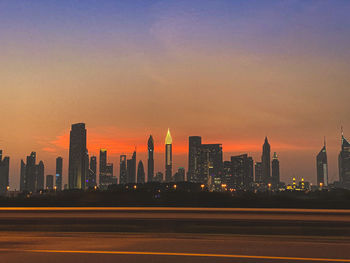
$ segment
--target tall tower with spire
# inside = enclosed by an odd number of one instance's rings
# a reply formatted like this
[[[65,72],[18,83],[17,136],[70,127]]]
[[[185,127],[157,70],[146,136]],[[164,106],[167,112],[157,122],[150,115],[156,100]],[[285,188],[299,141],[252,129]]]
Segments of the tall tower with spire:
[[[267,137],[265,137],[265,141],[263,145],[262,161],[263,175],[263,181],[266,185],[267,184],[271,182],[271,154],[270,145],[268,141]]]
[[[154,141],[152,136],[151,134],[148,140],[148,159],[147,176],[147,180],[148,182],[152,182],[153,181],[154,173]]]
[[[318,154],[316,158],[317,179],[317,185],[320,187],[324,186],[328,186],[328,165],[326,147],[326,142],[324,138],[324,145],[321,150]]]
[[[341,150],[339,154],[338,160],[339,168],[339,178],[341,185],[345,188],[350,189],[350,144],[348,140],[344,137],[343,128],[341,130]]]
[[[166,182],[171,182],[172,180],[172,139],[169,128],[165,139],[165,178]]]

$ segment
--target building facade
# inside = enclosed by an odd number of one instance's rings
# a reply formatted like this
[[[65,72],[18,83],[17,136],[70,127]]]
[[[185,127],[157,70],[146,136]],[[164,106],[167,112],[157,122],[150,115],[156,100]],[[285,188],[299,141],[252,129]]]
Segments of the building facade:
[[[341,186],[347,189],[350,189],[350,143],[344,136],[342,131],[341,140],[341,150],[338,157],[339,173],[339,178]]]
[[[271,154],[270,145],[268,141],[267,137],[265,137],[265,141],[263,145],[262,162],[263,176],[263,180],[261,181],[266,184],[271,183]]]
[[[56,160],[56,171],[55,182],[56,190],[61,191],[62,189],[62,184],[63,168],[63,161],[62,157],[57,157]]]
[[[325,143],[321,150],[316,157],[316,162],[317,180],[317,184],[319,187],[328,186],[328,164],[327,157],[326,146]]]
[[[122,184],[126,184],[127,182],[127,164],[126,155],[121,155],[120,158],[120,166],[119,183]]]
[[[96,156],[91,156],[90,159],[89,169],[87,187],[90,188],[95,188],[93,187],[97,186],[97,160]]]
[[[136,183],[136,149],[133,153],[132,158],[127,160],[127,183]]]
[[[54,188],[54,176],[52,175],[46,175],[46,189],[49,190],[53,190]]]
[[[202,140],[200,136],[190,136],[189,139],[189,148],[188,155],[189,153],[188,162],[188,166],[187,181],[192,182],[198,182],[199,180],[199,166],[198,168],[199,160],[199,149],[202,143]]]
[[[171,182],[172,180],[172,139],[169,128],[168,130],[165,141],[165,181],[167,182]]]
[[[0,195],[5,193],[8,191],[9,187],[9,168],[10,158],[8,157],[4,157],[3,159],[2,150],[0,150]]]
[[[272,185],[274,188],[278,188],[280,184],[280,166],[277,153],[275,152],[274,152],[272,160]]]
[[[147,176],[147,180],[148,182],[152,182],[153,181],[154,173],[154,141],[152,136],[151,134],[148,140],[148,151]]]
[[[88,156],[88,152],[86,146],[86,131],[84,123],[76,123],[78,124],[73,124],[71,129],[70,136],[69,158],[68,181],[68,185],[69,189],[86,189],[87,185],[86,184],[86,180],[88,176],[88,163],[89,161]]]
[[[145,183],[145,173],[144,169],[143,162],[140,160],[138,164],[137,173],[137,182],[138,184],[142,184]]]

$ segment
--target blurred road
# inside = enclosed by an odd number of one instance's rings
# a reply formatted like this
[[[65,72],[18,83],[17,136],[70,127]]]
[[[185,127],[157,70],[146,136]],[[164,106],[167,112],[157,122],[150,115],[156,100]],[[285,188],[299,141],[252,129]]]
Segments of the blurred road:
[[[0,208],[0,262],[51,262],[69,263],[90,262],[236,262],[242,263],[280,262],[350,262],[350,211],[342,210],[259,209],[165,208],[102,208]]]
[[[350,210],[316,210],[294,209],[257,209],[223,208],[165,208],[161,207],[155,208],[134,207],[114,208],[104,208],[98,207],[96,208],[0,208],[0,231],[14,230],[19,231],[60,231],[99,232],[145,232],[156,233],[160,232],[189,233],[251,234],[278,235],[315,235],[350,236]]]
[[[100,262],[207,262],[279,262],[350,262],[350,238],[278,236],[259,236],[188,234],[131,234],[109,233],[62,233],[22,232],[2,232],[0,239],[0,262],[42,262],[59,263]]]

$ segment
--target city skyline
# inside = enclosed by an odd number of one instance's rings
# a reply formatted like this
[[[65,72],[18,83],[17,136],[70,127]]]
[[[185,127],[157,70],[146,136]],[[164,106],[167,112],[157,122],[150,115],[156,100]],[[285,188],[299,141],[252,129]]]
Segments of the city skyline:
[[[339,129],[342,124],[349,135],[350,127],[348,100],[350,96],[349,82],[350,40],[350,2],[339,0],[336,5],[333,1],[197,1],[149,1],[141,3],[130,1],[104,1],[100,3],[88,0],[74,3],[38,0],[30,4],[6,0],[1,2],[0,30],[2,51],[0,55],[1,97],[0,109],[3,113],[0,129],[0,148],[11,157],[10,174],[19,174],[20,160],[34,150],[43,161],[48,174],[55,174],[54,158],[63,156],[65,179],[67,175],[69,136],[70,123],[84,122],[89,126],[88,150],[97,157],[100,148],[107,148],[117,174],[120,154],[132,152],[137,144],[140,158],[146,168],[147,135],[153,134],[155,143],[155,174],[165,164],[160,152],[164,150],[162,143],[165,130],[170,127],[174,139],[173,160],[174,166],[187,167],[187,136],[200,134],[206,142],[223,144],[224,158],[247,153],[257,161],[260,157],[261,138],[268,137],[281,162],[281,180],[286,180],[294,176],[302,176],[313,182],[315,152],[319,151],[324,136],[326,136],[329,172],[329,182],[338,178]],[[11,179],[11,187],[18,187],[20,181]]]
[[[134,180],[127,177],[126,183],[130,183],[137,182],[138,166],[139,162],[147,162],[147,158],[149,147],[154,147],[154,142],[153,135],[149,135],[148,140],[145,142],[147,150],[146,152],[138,152],[136,145],[133,152],[125,155],[125,153],[118,155],[118,162],[114,162],[115,158],[109,158],[113,160],[107,165],[106,154],[110,151],[106,148],[101,148],[98,150],[100,157],[100,161],[99,163],[100,169],[98,170],[100,179],[101,177],[101,171],[104,172],[101,168],[101,165],[106,167],[111,166],[109,170],[111,174],[111,178],[115,178],[114,180],[117,180],[117,183],[122,183],[120,180],[120,159],[122,156],[126,156],[126,159],[130,158],[130,162],[133,158],[131,157],[135,156]],[[270,166],[273,165],[273,160],[276,159],[277,161],[277,154],[274,146],[270,146],[268,137],[266,136],[262,145],[260,145],[260,152],[257,153],[256,156],[253,154],[252,160],[255,165],[260,163],[262,165],[264,156],[264,149],[268,148],[267,152],[268,152],[270,156],[270,160],[268,162]],[[294,175],[291,177],[281,176],[280,165],[279,163],[280,159],[278,155],[278,176],[280,177],[280,181],[288,183],[294,178],[300,179],[302,178],[316,185],[318,181],[318,173],[317,168],[314,167],[314,173],[309,176],[310,177],[301,175],[300,176]],[[164,179],[166,182],[166,167],[164,170],[164,156],[166,159],[166,150],[161,151],[160,148],[162,147],[158,147],[160,151],[158,153],[156,148],[153,153],[158,158],[154,158],[156,165],[154,173],[162,172]],[[73,135],[73,143],[77,135],[82,136],[88,142],[88,130],[84,123],[78,123],[71,126],[75,128],[75,134],[79,128],[78,134]],[[202,138],[197,136],[189,136],[187,142],[187,146],[188,148],[190,138],[199,138],[201,147],[206,151],[206,149],[215,149],[216,145],[222,147],[221,144],[202,144]],[[69,178],[68,167],[68,161],[67,163],[67,167],[65,170],[65,159],[63,158],[63,178],[62,189],[65,184],[69,185],[68,178]],[[63,157],[57,156],[55,159],[55,169],[56,173],[52,172],[47,172],[46,163],[42,161],[40,161],[39,165],[45,166],[45,174],[42,175],[42,177],[53,174],[57,174],[57,160]],[[237,155],[230,155],[230,153],[221,152],[223,155],[222,164],[227,161],[235,157],[241,157]],[[163,143],[163,149],[167,147],[171,143],[172,145],[172,140],[169,129],[168,130],[165,143]],[[96,163],[96,158],[94,154],[89,151],[88,146],[83,155],[87,159],[90,155],[92,160]],[[339,181],[339,173],[335,175],[334,179],[329,177],[329,173],[327,171],[328,183]],[[12,190],[16,189],[20,189],[12,186],[15,184],[12,182],[17,179],[11,174],[10,170],[10,186]],[[346,137],[344,134],[343,127],[341,127],[341,141],[340,145],[344,145],[344,140],[347,144]],[[188,167],[188,161],[187,166],[175,163],[175,165],[172,169],[176,170],[178,169],[182,169],[182,167]],[[270,170],[270,176],[268,180],[262,179],[262,182],[268,182],[272,183],[273,181],[272,174]],[[256,177],[257,175],[256,168],[255,166],[254,180],[260,181]],[[265,179],[263,166],[261,166],[261,175]],[[241,156],[249,154],[250,156],[250,152],[240,152]],[[101,163],[101,154],[105,155],[104,162]],[[146,169],[145,165],[144,172],[145,179],[147,179]],[[186,158],[190,157],[189,156],[189,151],[187,148]],[[90,179],[91,175],[86,174],[86,179]],[[187,179],[188,174],[187,174],[189,170],[186,170],[185,178]],[[37,152],[33,151],[32,154],[34,154],[36,159]],[[162,161],[158,159],[163,159],[163,168],[161,168]],[[98,186],[101,187],[101,181],[99,178],[99,182]],[[107,184],[116,183],[112,179],[112,181]],[[324,142],[323,149],[325,149],[325,140]],[[85,143],[82,144],[83,148],[85,147]],[[313,157],[316,158],[316,151]],[[86,170],[89,171],[89,165]],[[327,163],[327,169],[328,171],[328,161]],[[335,168],[339,170],[339,166]],[[66,175],[65,177],[65,171],[67,169]],[[89,181],[86,181],[87,186]],[[141,153],[141,158],[139,157],[140,153]],[[95,171],[95,178],[97,171]],[[42,182],[39,184],[43,184],[43,179]],[[138,158],[135,158],[137,154]],[[128,177],[128,172],[126,172],[126,173]],[[172,181],[174,178],[172,175]],[[94,179],[96,183],[98,181]],[[201,183],[201,180],[197,181]],[[106,189],[104,186],[102,189]],[[177,155],[175,151],[175,156]],[[182,154],[180,152],[180,157]],[[19,180],[21,177],[19,175]],[[272,151],[269,149],[272,148]],[[82,132],[80,131],[82,128]],[[146,182],[149,180],[145,180]],[[283,162],[282,165],[283,168]],[[90,168],[91,171],[91,165]]]

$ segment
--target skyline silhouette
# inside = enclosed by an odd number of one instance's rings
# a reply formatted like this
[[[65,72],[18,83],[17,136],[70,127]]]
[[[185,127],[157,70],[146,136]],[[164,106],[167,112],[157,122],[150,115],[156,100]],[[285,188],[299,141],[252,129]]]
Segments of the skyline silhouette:
[[[89,151],[88,146],[86,149],[87,153],[86,158],[84,154],[82,156],[83,160],[82,167],[85,167],[84,162],[88,161],[90,157],[92,162],[87,162],[87,167],[91,169],[91,165],[96,166],[96,158],[100,158],[99,165],[99,169],[94,168],[95,172],[95,175],[86,174],[86,178],[82,178],[82,182],[86,180],[86,186],[91,185],[92,180],[94,182],[99,182],[101,189],[106,189],[109,184],[121,183],[134,182],[138,182],[139,169],[143,170],[143,175],[140,175],[145,178],[140,180],[147,182],[148,180],[148,162],[147,160],[148,150],[154,148],[154,142],[153,135],[148,135],[150,136],[145,143],[147,150],[143,151],[139,152],[136,146],[134,146],[134,153],[127,153],[123,152],[117,155],[119,161],[124,155],[127,159],[131,158],[128,162],[132,160],[132,156],[135,155],[135,158],[133,171],[135,178],[130,181],[126,179],[128,181],[120,181],[120,175],[122,171],[120,169],[120,162],[116,162],[114,160],[115,158],[108,157],[108,164],[107,161],[107,151],[109,157],[110,155],[108,148],[99,148],[99,155]],[[277,159],[278,163],[278,170],[277,172],[281,182],[286,182],[287,184],[292,182],[292,178],[303,179],[317,186],[323,179],[319,179],[321,175],[320,174],[318,165],[318,161],[313,173],[307,176],[303,175],[297,175],[293,174],[291,177],[283,176],[283,169],[281,172],[281,161],[280,157],[277,153],[273,145],[271,147],[268,140],[267,135],[265,138],[264,144],[260,146],[260,157],[248,157],[252,159],[252,164],[256,167],[251,169],[255,170],[254,175],[254,180],[258,182],[271,183],[275,185],[273,177],[276,177],[276,171],[274,176],[272,170],[273,160]],[[186,167],[185,171],[185,179],[190,178],[192,174],[188,174],[189,170],[187,169],[190,167],[188,161],[183,165],[184,162],[175,163],[173,165],[170,158],[170,164],[169,169],[171,176],[166,177],[167,168],[164,169],[164,157],[167,165],[168,160],[165,150],[161,150],[162,147],[155,147],[152,152],[155,165],[154,170],[154,175],[160,172],[163,174],[163,178],[165,182],[170,182],[174,176],[178,173],[177,170]],[[62,185],[63,190],[63,185],[67,184],[68,189],[69,187],[68,174],[68,162],[63,158],[63,169],[60,167],[57,167],[57,161],[63,156],[56,156],[55,159],[56,165],[55,169],[56,173],[47,172],[53,170],[51,167],[48,170],[45,162],[45,176],[44,174],[40,177],[45,177],[48,175],[57,175],[57,168],[63,180]],[[339,173],[334,176],[329,176],[329,164],[327,156],[329,155],[327,145],[327,154],[326,158],[327,168],[326,174],[321,176],[325,176],[327,183],[323,183],[324,186],[339,181]],[[222,153],[223,156],[221,161],[225,166],[224,162],[231,159],[232,163],[234,158],[241,158],[242,154],[246,154],[250,155],[250,152],[240,152],[241,155],[233,155],[224,151]],[[16,186],[17,177],[20,177],[19,174],[13,174],[10,168],[10,186],[12,190],[19,189],[19,184],[17,188]],[[165,139],[165,143],[163,143],[163,148],[167,149],[168,145],[172,145],[173,140],[168,129]],[[107,175],[106,183],[105,187],[101,186],[101,178],[101,174],[105,174]],[[344,134],[343,127],[341,127],[341,143],[346,142],[347,144],[346,137]],[[189,154],[188,145],[192,143],[187,139],[187,151],[185,154],[187,159],[189,158]],[[88,133],[87,128],[83,133],[84,140],[88,141]],[[72,125],[72,127],[78,127],[82,126],[85,130],[85,123],[80,123]],[[326,138],[324,137],[323,147],[321,152],[326,152]],[[221,144],[201,144],[205,147],[207,146],[211,147],[213,146],[215,147],[219,145],[222,147]],[[177,156],[181,156],[185,153],[179,152],[178,154],[175,150],[174,155]],[[257,165],[261,164],[261,175],[257,169]],[[147,164],[147,166],[140,168],[140,162]],[[313,157],[314,159],[320,155],[315,152]],[[265,160],[267,169],[263,167],[264,160]],[[197,138],[197,136],[189,136],[189,139],[193,138]],[[78,133],[73,139],[73,144],[76,136],[80,136],[78,131]],[[44,162],[40,161],[39,165],[44,165]],[[42,182],[39,184],[43,185],[43,180],[44,179],[40,179]],[[34,155],[38,154],[34,151],[32,151]],[[14,165],[10,161],[10,167]],[[126,170],[126,174],[130,173],[130,171]],[[163,158],[163,169],[161,163]],[[262,179],[257,179],[260,175]],[[282,159],[282,168],[284,164]],[[61,179],[55,178],[56,181]],[[172,151],[170,148],[170,156]],[[67,167],[65,167],[65,163],[67,163]],[[339,170],[339,166],[335,167]],[[94,179],[90,179],[92,175]],[[196,182],[195,178],[192,182]],[[138,156],[141,152],[141,157]],[[57,185],[60,185],[59,180]],[[138,147],[140,148],[143,150],[143,147]],[[110,179],[107,177],[111,175]],[[23,157],[22,160],[26,160]],[[127,163],[125,167],[128,167]],[[88,181],[91,181],[89,184]],[[200,137],[200,141],[202,140]],[[61,166],[62,164],[58,164]],[[104,175],[102,177],[106,177]],[[196,176],[192,176],[194,178]],[[200,182],[201,180],[197,181]]]

